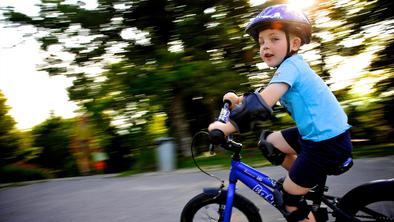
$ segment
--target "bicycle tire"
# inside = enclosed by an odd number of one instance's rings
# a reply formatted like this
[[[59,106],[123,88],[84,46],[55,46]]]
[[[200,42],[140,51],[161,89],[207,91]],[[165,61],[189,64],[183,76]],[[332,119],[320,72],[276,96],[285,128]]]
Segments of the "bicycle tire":
[[[218,211],[220,205],[225,206],[227,191],[223,190],[220,194],[216,195],[209,194],[205,193],[201,193],[190,200],[185,206],[181,214],[181,222],[189,222],[212,221],[219,221],[219,215]],[[258,208],[246,198],[238,194],[234,194],[233,207],[233,211],[231,219],[232,222],[262,222],[259,212]],[[215,209],[211,211],[205,208],[208,207],[212,207]],[[205,211],[206,215],[200,210]],[[199,214],[202,213],[202,215]]]
[[[376,221],[383,222],[394,221],[394,179],[389,180],[372,181],[371,183],[365,184],[355,188],[346,194],[344,196],[340,202],[339,207],[345,212],[352,216],[361,221]],[[345,220],[339,217],[336,221],[339,222],[343,222],[347,220]]]

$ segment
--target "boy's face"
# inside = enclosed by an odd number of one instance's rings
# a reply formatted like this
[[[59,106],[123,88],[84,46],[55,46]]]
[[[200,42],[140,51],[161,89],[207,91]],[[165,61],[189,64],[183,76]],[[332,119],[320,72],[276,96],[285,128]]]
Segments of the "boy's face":
[[[282,31],[277,29],[265,29],[259,33],[260,56],[265,63],[270,67],[275,67],[279,65],[283,60],[287,54],[287,43],[286,36],[285,32]]]

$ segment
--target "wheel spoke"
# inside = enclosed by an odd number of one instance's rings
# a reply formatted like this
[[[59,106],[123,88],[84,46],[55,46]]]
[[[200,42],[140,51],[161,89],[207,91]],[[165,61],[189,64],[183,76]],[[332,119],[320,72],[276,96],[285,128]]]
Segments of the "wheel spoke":
[[[211,208],[215,208],[216,207],[212,204],[210,205],[204,206],[204,211],[205,211],[204,213],[206,217],[202,217],[202,218],[206,218],[208,220],[206,221],[213,222],[218,222],[219,220],[214,217],[215,215],[216,217],[215,212],[219,212],[220,210],[211,209]]]
[[[222,216],[224,211],[225,205],[223,204],[210,204],[203,207],[198,211],[196,213],[194,219],[194,221],[201,221],[207,222],[205,221],[212,222],[218,222],[223,221],[223,217]],[[232,221],[236,221],[239,222],[248,221],[246,217],[242,212],[235,208],[233,208],[233,212],[231,217]]]
[[[219,214],[219,222],[222,222],[224,218],[223,219],[223,214],[225,206],[226,205],[221,204],[220,203],[218,212]]]

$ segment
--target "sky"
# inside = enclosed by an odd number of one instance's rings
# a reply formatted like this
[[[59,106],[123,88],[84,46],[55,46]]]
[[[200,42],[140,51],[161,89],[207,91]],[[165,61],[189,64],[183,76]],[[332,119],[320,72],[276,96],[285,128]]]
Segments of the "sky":
[[[32,37],[22,38],[24,33],[33,31],[28,29],[19,27],[8,27],[0,20],[0,89],[7,99],[7,105],[11,108],[9,113],[17,123],[16,127],[23,130],[28,129],[42,122],[48,118],[51,112],[58,116],[69,118],[76,115],[77,106],[69,100],[66,88],[72,84],[72,80],[61,76],[55,77],[49,77],[47,73],[36,71],[36,65],[42,62],[44,55],[39,49],[39,45]],[[27,14],[32,14],[37,13],[37,8],[33,7],[35,0],[0,0],[0,8],[11,5],[15,7],[17,10]]]

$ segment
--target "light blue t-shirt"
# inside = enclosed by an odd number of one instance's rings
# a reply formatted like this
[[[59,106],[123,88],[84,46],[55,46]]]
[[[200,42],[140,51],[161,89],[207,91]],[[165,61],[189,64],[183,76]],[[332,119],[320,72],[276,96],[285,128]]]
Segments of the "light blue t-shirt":
[[[288,91],[280,98],[280,102],[289,112],[296,124],[303,139],[315,141],[322,141],[336,136],[344,132],[351,127],[348,123],[347,116],[341,107],[338,101],[329,88],[324,82],[309,66],[300,55],[296,54],[283,61],[275,73],[270,83],[286,83],[289,87]]]

